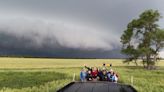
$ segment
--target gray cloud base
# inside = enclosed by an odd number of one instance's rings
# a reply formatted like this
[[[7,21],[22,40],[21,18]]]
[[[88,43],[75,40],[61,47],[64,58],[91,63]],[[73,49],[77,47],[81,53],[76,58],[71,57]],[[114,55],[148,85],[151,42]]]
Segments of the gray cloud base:
[[[122,0],[124,1],[117,0],[113,1],[111,0],[75,0],[62,0],[58,1],[46,0],[35,1],[31,0],[16,0],[12,1],[6,0],[4,1],[0,1],[0,52],[3,56],[3,54],[13,54],[41,56],[74,57],[72,56],[79,57],[104,57],[102,58],[111,57],[117,57],[121,56],[119,52],[121,46],[120,41],[120,37],[122,33],[126,27],[127,23],[132,19],[137,17],[140,13],[147,9],[158,9],[162,14],[164,13],[163,0],[153,1],[155,0],[141,0],[136,1],[130,0]],[[163,19],[158,23],[164,28],[164,20]]]

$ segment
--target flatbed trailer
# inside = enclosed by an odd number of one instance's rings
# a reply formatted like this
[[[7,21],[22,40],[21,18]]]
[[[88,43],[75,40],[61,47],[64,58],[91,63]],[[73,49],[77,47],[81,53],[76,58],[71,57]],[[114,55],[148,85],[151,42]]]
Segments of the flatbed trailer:
[[[115,83],[103,81],[99,81],[95,82],[72,82],[67,85],[64,87],[58,90],[57,92],[137,92],[136,89],[134,89],[131,85],[127,85],[123,84]]]

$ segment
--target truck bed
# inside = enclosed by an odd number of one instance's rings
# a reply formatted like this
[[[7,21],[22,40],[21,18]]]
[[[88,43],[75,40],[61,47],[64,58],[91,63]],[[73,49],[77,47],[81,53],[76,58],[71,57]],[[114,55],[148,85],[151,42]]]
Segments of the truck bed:
[[[132,86],[128,85],[121,84],[109,82],[72,82],[70,83],[64,87],[57,91],[58,92],[137,92]]]

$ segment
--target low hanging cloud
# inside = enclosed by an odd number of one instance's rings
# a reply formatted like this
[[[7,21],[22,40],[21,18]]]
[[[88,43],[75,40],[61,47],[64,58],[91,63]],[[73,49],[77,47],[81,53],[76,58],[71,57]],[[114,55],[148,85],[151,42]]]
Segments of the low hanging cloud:
[[[163,15],[164,13],[163,0],[149,0],[149,2],[146,0],[137,0],[139,1],[126,0],[122,1],[118,0],[113,1],[111,0],[68,0],[41,0],[37,1],[31,0],[14,0],[10,1],[4,0],[0,2],[0,55],[13,55],[17,54],[22,55],[26,54],[27,55],[41,56],[64,57],[91,57],[98,58],[96,57],[105,58],[109,58],[110,56],[115,57],[120,57],[120,48],[121,50],[120,38],[127,25],[132,19],[137,18],[139,14],[148,9],[152,9],[157,10]],[[164,28],[163,22],[164,18],[159,21],[160,28]]]
[[[100,28],[93,27],[89,27],[72,23],[61,21],[51,21],[38,19],[22,18],[18,18],[8,19],[2,18],[4,19],[0,19],[0,33],[1,37],[0,42],[0,46],[7,49],[8,48],[14,48],[20,49],[18,48],[27,49],[38,49],[36,50],[44,49],[46,46],[46,49],[51,48],[49,49],[67,48],[83,50],[111,50],[119,47],[119,38],[117,38],[114,34],[110,33],[110,34]]]

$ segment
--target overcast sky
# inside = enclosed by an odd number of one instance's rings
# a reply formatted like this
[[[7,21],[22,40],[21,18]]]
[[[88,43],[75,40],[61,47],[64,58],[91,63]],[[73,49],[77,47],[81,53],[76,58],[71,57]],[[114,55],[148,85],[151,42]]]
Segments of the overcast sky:
[[[164,17],[164,0],[0,0],[0,54],[9,54],[38,55],[60,57],[67,57],[70,55],[80,57],[80,56],[84,57],[86,56],[97,57],[101,57],[100,53],[101,54],[109,54],[104,57],[109,57],[115,53],[119,50],[121,46],[120,41],[120,37],[123,32],[126,28],[126,26],[132,19],[137,18],[139,14],[148,9],[153,9],[158,10]],[[164,29],[164,19],[161,19],[159,22],[160,27]],[[160,54],[164,56],[164,54]]]

